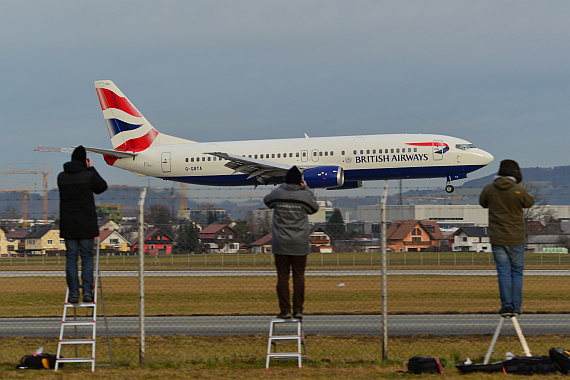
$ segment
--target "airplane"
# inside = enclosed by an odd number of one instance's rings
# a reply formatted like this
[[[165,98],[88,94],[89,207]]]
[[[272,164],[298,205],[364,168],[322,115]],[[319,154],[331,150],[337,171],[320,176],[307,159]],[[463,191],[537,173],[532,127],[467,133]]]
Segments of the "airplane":
[[[127,98],[111,80],[101,80],[94,83],[110,136],[113,149],[105,149],[85,147],[87,151],[102,154],[107,164],[141,175],[192,184],[218,186],[271,185],[283,182],[287,170],[295,165],[301,170],[308,186],[312,188],[339,189],[360,188],[364,181],[428,178],[447,178],[445,190],[449,193],[455,191],[450,181],[467,178],[467,174],[490,164],[494,159],[492,155],[463,139],[436,134],[390,134],[320,137],[310,137],[306,135],[302,138],[210,142],[202,143],[168,135],[158,131]]]

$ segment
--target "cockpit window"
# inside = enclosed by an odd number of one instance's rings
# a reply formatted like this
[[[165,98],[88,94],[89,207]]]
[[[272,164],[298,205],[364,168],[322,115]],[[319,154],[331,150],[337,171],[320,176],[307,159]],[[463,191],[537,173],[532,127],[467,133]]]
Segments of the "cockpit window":
[[[456,148],[461,150],[465,150],[473,148],[476,148],[474,144],[469,143],[467,144],[456,144]]]

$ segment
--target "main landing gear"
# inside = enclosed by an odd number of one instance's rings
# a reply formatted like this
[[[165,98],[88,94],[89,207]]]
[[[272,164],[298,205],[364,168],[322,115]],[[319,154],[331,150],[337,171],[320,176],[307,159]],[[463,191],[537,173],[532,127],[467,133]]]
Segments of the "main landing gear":
[[[446,187],[445,186],[445,190],[447,193],[451,193],[454,192],[454,186],[449,183],[451,181],[448,181]]]

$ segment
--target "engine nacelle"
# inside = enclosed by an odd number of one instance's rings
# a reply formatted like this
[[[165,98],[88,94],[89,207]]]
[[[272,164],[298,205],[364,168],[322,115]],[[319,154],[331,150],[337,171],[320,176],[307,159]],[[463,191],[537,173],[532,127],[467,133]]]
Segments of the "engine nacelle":
[[[344,172],[342,167],[336,166],[320,166],[322,167],[310,168],[305,170],[303,174],[305,180],[307,184],[310,188],[321,188],[338,187],[343,186],[344,182]]]
[[[362,187],[363,183],[363,181],[345,181],[343,185],[343,186],[328,188],[326,189],[329,190],[341,190],[358,188]]]

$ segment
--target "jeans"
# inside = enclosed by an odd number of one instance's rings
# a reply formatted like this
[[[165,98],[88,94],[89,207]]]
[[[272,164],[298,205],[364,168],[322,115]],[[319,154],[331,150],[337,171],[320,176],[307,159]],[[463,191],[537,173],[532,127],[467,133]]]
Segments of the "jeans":
[[[78,259],[81,255],[81,276],[82,280],[83,296],[93,296],[93,275],[94,267],[93,258],[94,238],[76,240],[70,239],[65,239],[66,251],[66,276],[69,293],[69,298],[79,298],[79,292]]]
[[[289,278],[290,270],[292,270],[293,276],[293,311],[303,311],[305,287],[305,279],[304,275],[307,261],[307,256],[277,255],[275,255],[275,263],[277,271],[278,279],[276,287],[281,312],[291,311],[291,305],[289,285]]]
[[[523,276],[524,264],[525,244],[513,246],[492,245],[492,250],[496,266],[498,276],[498,280],[502,309],[511,307],[513,311],[519,313],[521,309],[522,301]]]

